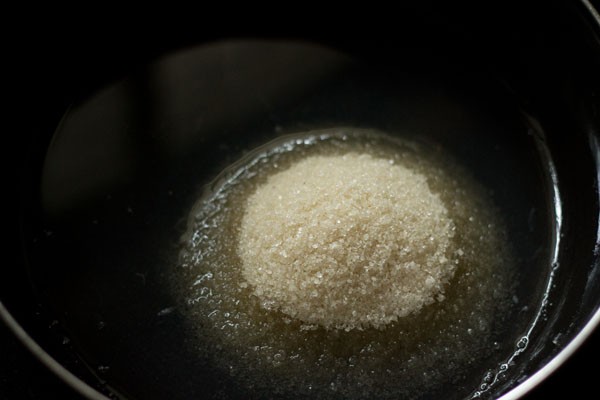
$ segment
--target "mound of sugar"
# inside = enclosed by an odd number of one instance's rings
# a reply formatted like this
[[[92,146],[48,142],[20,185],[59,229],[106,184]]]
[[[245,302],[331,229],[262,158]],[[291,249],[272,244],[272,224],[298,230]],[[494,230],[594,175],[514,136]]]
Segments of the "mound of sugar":
[[[288,169],[270,176],[248,199],[240,227],[237,252],[242,262],[242,276],[265,308],[281,311],[310,325],[350,330],[371,327],[380,328],[399,318],[418,311],[424,306],[443,299],[444,287],[453,276],[455,267],[454,224],[439,196],[431,191],[424,176],[389,160],[376,158],[366,154],[350,153],[336,156],[311,156],[296,163]]]

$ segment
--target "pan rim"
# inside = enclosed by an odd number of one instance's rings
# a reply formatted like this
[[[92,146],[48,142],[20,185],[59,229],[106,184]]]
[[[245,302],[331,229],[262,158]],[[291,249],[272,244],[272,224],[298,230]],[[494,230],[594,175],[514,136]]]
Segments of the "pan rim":
[[[23,345],[45,366],[70,387],[84,397],[91,400],[109,400],[109,398],[78,377],[62,365],[34,340],[0,300],[0,319]],[[591,316],[571,341],[545,365],[520,384],[501,396],[498,400],[512,400],[521,398],[531,391],[550,376],[570,358],[586,341],[600,324],[600,307]],[[600,32],[600,14],[589,0],[579,0],[589,16],[595,22],[595,31]]]
[[[0,300],[0,318],[22,344],[43,364],[58,377],[70,387],[74,389],[81,395],[90,400],[108,400],[109,398],[100,393],[71,372],[63,366],[39,345],[24,329],[11,314]]]

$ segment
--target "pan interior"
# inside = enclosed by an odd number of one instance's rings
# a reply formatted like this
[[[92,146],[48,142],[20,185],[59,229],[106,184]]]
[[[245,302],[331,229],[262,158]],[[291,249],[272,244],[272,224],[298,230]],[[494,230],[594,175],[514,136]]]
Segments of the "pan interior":
[[[214,359],[221,357],[223,348],[198,345],[208,339],[190,327],[189,310],[183,308],[172,278],[181,273],[179,254],[189,212],[218,173],[256,147],[285,134],[342,126],[387,132],[403,139],[436,144],[457,160],[490,195],[502,216],[514,254],[516,274],[510,307],[485,343],[490,354],[460,372],[450,384],[454,398],[464,398],[496,384],[497,376],[508,382],[517,375],[519,358],[510,358],[527,349],[527,336],[546,292],[557,239],[557,197],[549,166],[551,161],[543,144],[543,133],[524,117],[502,85],[482,69],[411,49],[396,63],[369,62],[322,46],[300,42],[256,41],[223,41],[173,54],[71,108],[64,117],[48,149],[42,174],[40,220],[32,221],[27,241],[31,276],[36,292],[46,303],[67,348],[75,352],[105,386],[127,398],[160,399],[188,399],[200,394],[214,398],[248,398],[248,393],[284,396],[277,389],[253,388],[222,368],[215,368]],[[429,393],[421,391],[406,393],[409,398],[426,398],[446,386],[440,386]],[[336,397],[335,390],[318,391],[323,397]],[[429,365],[427,373],[438,374],[438,365]],[[443,72],[434,66],[445,64]]]

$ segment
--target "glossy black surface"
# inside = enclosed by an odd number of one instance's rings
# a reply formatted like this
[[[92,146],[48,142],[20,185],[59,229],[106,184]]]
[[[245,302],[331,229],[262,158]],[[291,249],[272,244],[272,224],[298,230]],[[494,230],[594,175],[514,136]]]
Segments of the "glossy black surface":
[[[49,371],[22,346],[4,326],[0,326],[0,352],[3,356],[0,362],[0,394],[2,399],[9,400],[43,400],[50,399],[83,400],[84,398],[75,392],[53,373]],[[565,387],[571,387],[576,392],[584,396],[587,390],[597,377],[597,372],[593,367],[600,350],[600,332],[595,332],[588,342],[551,377],[524,398],[528,400],[538,400],[552,398],[563,391]]]
[[[580,200],[578,196],[586,193],[578,190],[594,181],[591,154],[583,155],[588,135],[597,134],[597,126],[590,122],[598,113],[598,82],[593,73],[599,59],[585,54],[588,44],[571,45],[570,40],[581,37],[574,25],[559,18],[558,12],[564,11],[560,2],[550,2],[549,10],[524,9],[510,29],[501,29],[506,17],[514,17],[514,10],[507,4],[492,21],[483,21],[470,14],[444,13],[426,6],[421,11],[430,16],[426,27],[421,27],[421,43],[431,47],[408,46],[414,57],[424,56],[431,48],[461,60],[477,73],[490,66],[505,78],[509,87],[517,91],[516,100],[539,119],[552,138],[552,147],[564,152],[555,152],[566,194],[565,206],[577,210],[567,224],[566,258],[573,259],[582,267],[590,264],[590,276],[595,275],[590,249],[594,244],[595,222],[584,217],[597,211],[597,204],[592,200]],[[29,142],[29,135],[18,138],[18,149],[29,149],[29,161],[19,170],[34,180],[50,136],[68,104],[84,99],[94,90],[124,75],[141,71],[144,64],[166,50],[204,40],[201,32],[183,34],[184,38],[147,31],[148,36],[105,34],[99,35],[88,27],[82,31],[88,43],[74,42],[72,33],[39,35],[22,47],[17,66],[21,95],[16,103],[21,112],[14,115],[21,123],[21,131],[37,133],[35,142]],[[3,267],[1,298],[24,326],[52,351],[62,353],[62,332],[48,330],[55,318],[46,316],[47,305],[40,306],[34,297],[19,295],[29,291],[25,270]],[[0,393],[9,396],[35,396],[53,386],[60,392],[64,388],[8,337],[0,348],[11,366],[3,366],[4,379],[0,374]],[[130,223],[130,229],[143,231],[145,221],[135,219],[150,211],[134,207],[129,212],[128,203],[143,193],[159,193],[151,208],[187,202],[195,189],[183,194],[167,184],[157,186],[148,181],[142,192],[128,193],[119,199],[120,205],[106,212],[115,220],[107,224],[91,215],[86,215],[86,234],[92,234],[97,228],[109,230],[118,222]],[[393,38],[383,41],[324,41],[343,49],[385,61],[398,61],[398,51],[413,40],[410,30],[415,25],[408,25]],[[591,377],[589,368],[581,368],[582,363],[597,346],[597,336],[551,381],[532,394],[532,398],[551,392],[564,381],[586,383]],[[160,140],[147,142],[140,152],[145,156],[136,167],[158,174],[165,161],[159,130],[152,136]],[[565,322],[557,321],[558,325],[571,323],[571,315],[587,315],[598,303],[592,296],[598,290],[588,289],[591,294],[583,303],[570,305],[564,314]],[[150,291],[148,311],[157,312],[170,302],[160,295],[158,282],[148,279],[149,287],[139,289]],[[111,334],[110,326],[104,330],[105,316],[91,313],[88,320],[77,319],[81,324],[79,335],[85,338],[86,329],[102,327],[102,333]],[[140,275],[121,276],[116,268],[112,273],[117,280],[134,286],[146,279],[145,270],[136,270]],[[148,243],[135,243],[126,234],[119,239],[124,249],[147,247]],[[89,378],[75,356],[67,355],[64,362]],[[575,290],[584,290],[584,285],[569,272],[561,283],[579,285]],[[103,307],[109,313],[118,312],[121,304],[107,300]],[[35,381],[22,394],[20,387],[30,376]],[[97,261],[110,264],[115,253],[100,253],[107,259]],[[159,325],[153,340],[164,341]],[[27,185],[25,190],[32,190],[30,198],[36,198],[35,185]],[[442,35],[433,28],[448,23]],[[133,92],[139,94],[149,87],[134,87]],[[479,37],[472,36],[469,29],[478,29]],[[103,168],[96,173],[107,176],[110,172]],[[60,289],[54,286],[48,290],[69,291],[68,287]],[[146,326],[131,326],[131,333]],[[67,292],[67,298],[78,295],[76,291]],[[149,111],[132,109],[132,115]],[[130,304],[129,312],[141,311]],[[133,137],[135,143],[145,142],[139,137]],[[27,210],[33,204],[20,204]],[[118,339],[114,337],[104,343],[112,343]],[[215,160],[224,158],[215,152]],[[212,165],[211,159],[205,159],[206,165]],[[103,352],[101,346],[93,351]],[[141,103],[143,108],[153,105]],[[269,121],[274,124],[287,121]],[[45,234],[52,236],[50,228]],[[67,308],[74,306],[65,302]]]

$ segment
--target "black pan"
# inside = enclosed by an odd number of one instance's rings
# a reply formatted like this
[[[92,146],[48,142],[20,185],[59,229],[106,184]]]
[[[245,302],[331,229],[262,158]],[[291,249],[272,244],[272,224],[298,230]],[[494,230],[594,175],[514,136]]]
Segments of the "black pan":
[[[194,352],[194,339],[185,328],[187,322],[168,283],[177,272],[178,242],[186,227],[188,213],[207,183],[246,152],[285,133],[340,126],[374,128],[440,144],[472,172],[474,177],[491,192],[505,219],[518,261],[517,302],[510,325],[502,328],[491,359],[436,391],[415,393],[413,398],[430,398],[443,392],[443,398],[493,397],[514,398],[522,396],[567,360],[600,321],[599,195],[600,141],[600,21],[588,2],[549,1],[539,8],[536,2],[498,4],[492,17],[462,5],[426,4],[404,10],[398,30],[384,40],[326,40],[311,38],[257,38],[221,37],[208,39],[201,34],[161,35],[148,31],[151,41],[133,35],[97,37],[87,30],[88,45],[83,49],[56,32],[29,44],[20,73],[25,115],[15,151],[18,155],[18,203],[10,251],[13,261],[2,266],[0,282],[0,314],[9,327],[43,363],[84,396],[94,399],[117,397],[137,399],[251,398],[263,395],[226,377]]]

